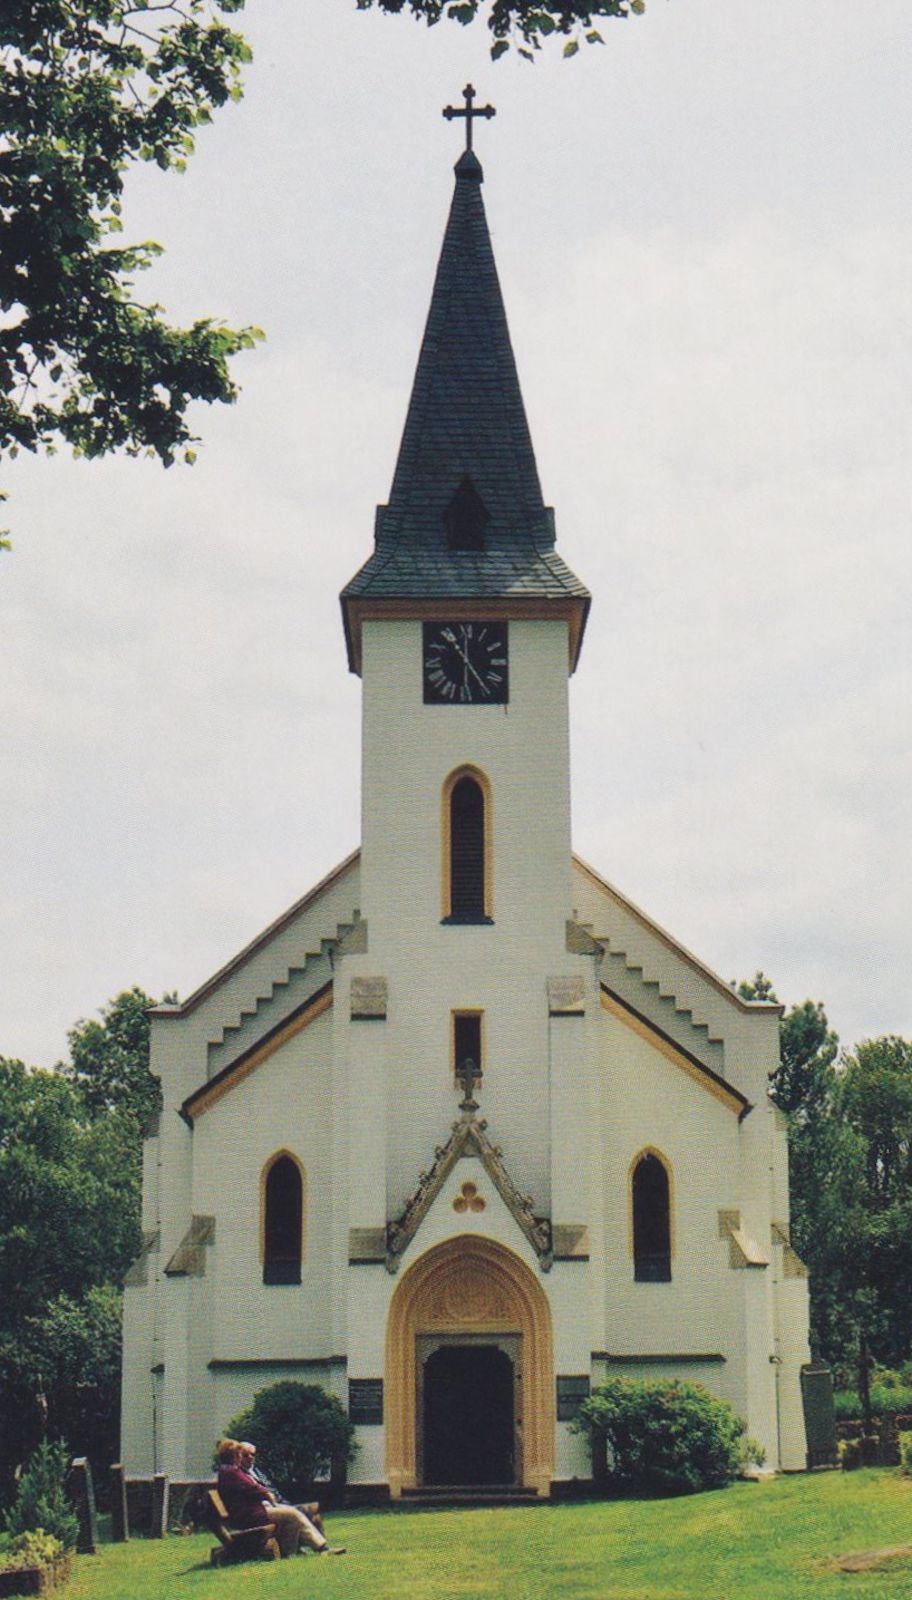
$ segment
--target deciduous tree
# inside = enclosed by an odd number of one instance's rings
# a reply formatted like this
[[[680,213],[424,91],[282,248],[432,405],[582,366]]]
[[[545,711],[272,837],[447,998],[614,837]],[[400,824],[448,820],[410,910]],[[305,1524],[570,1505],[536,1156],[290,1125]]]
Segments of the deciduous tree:
[[[23,1063],[0,1058],[0,1496],[14,1469],[45,1432],[71,1427],[75,1419],[89,1420],[94,1439],[114,1393],[110,1372],[116,1319],[107,1285],[118,1285],[139,1247],[138,1129],[135,1117],[119,1108],[90,1121],[79,1088],[58,1073],[28,1071]],[[76,1364],[81,1366],[87,1386],[79,1393],[71,1392]],[[72,1446],[92,1443],[70,1436]],[[91,1347],[92,1362],[83,1360]]]
[[[160,306],[139,301],[133,280],[161,252],[154,242],[118,244],[124,173],[138,159],[180,171],[193,149],[196,132],[226,100],[240,96],[240,70],[250,53],[245,41],[225,20],[243,0],[3,0],[0,20],[0,451],[51,449],[61,440],[80,454],[94,457],[123,447],[131,455],[147,450],[169,465],[178,453],[192,461],[188,408],[193,399],[231,401],[237,393],[228,368],[229,357],[261,336],[253,327],[232,330],[207,317],[185,328],[169,325]]]
[[[149,1009],[155,1001],[136,985],[131,990],[123,991],[101,1010],[101,1020],[80,1020],[69,1033],[70,1061],[59,1066],[62,1074],[79,1087],[88,1115],[93,1120],[110,1111],[121,1111],[134,1118],[142,1130],[161,1105],[160,1083],[149,1072]]]

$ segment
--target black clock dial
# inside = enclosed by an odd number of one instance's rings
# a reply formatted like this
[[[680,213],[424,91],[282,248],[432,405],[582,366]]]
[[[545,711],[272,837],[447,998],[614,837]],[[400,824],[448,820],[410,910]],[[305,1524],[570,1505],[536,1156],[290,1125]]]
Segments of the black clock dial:
[[[423,682],[425,703],[462,705],[505,704],[508,700],[508,638],[506,622],[484,621],[452,621],[423,623]]]

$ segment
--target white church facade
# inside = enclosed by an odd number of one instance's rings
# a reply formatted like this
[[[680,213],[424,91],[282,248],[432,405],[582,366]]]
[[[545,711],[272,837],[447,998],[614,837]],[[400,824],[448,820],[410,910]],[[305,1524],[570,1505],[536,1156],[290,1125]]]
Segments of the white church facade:
[[[462,156],[390,498],[377,512],[374,551],[341,596],[349,664],[363,682],[362,846],[187,1000],[152,1013],[152,1069],[161,1079],[165,1106],[144,1147],[143,1252],[126,1283],[122,1458],[128,1473],[206,1474],[215,1437],[260,1388],[288,1376],[323,1386],[351,1410],[359,1445],[349,1482],[367,1496],[449,1484],[513,1486],[545,1496],[592,1473],[584,1442],[569,1425],[581,1396],[610,1373],[696,1379],[732,1404],[775,1468],[806,1464],[799,1372],[807,1358],[807,1278],[789,1243],[786,1134],[767,1087],[778,1062],[778,1008],[746,1001],[571,852],[568,687],[583,641],[590,596],[556,552],[553,512],[543,503],[482,202],[480,165],[470,149]]]

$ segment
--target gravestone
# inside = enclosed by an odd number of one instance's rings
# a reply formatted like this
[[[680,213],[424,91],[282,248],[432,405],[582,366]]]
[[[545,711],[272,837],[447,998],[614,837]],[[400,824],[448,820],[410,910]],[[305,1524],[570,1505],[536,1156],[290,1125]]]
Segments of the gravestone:
[[[110,1471],[111,1516],[112,1521],[111,1530],[113,1542],[126,1542],[129,1538],[129,1521],[125,1472],[122,1464],[113,1464]]]
[[[67,1479],[67,1492],[73,1503],[77,1515],[79,1528],[76,1547],[79,1554],[96,1554],[98,1542],[97,1516],[91,1467],[87,1457],[73,1458]]]
[[[891,1412],[884,1412],[881,1417],[878,1459],[880,1465],[887,1467],[895,1467],[900,1465],[901,1455],[898,1428],[895,1414]]]
[[[167,1532],[169,1509],[170,1485],[169,1475],[157,1472],[152,1479],[152,1504],[149,1534],[151,1538],[163,1538]]]
[[[808,1468],[836,1465],[838,1456],[831,1370],[823,1363],[813,1361],[801,1368],[800,1377],[806,1436],[806,1459]]]

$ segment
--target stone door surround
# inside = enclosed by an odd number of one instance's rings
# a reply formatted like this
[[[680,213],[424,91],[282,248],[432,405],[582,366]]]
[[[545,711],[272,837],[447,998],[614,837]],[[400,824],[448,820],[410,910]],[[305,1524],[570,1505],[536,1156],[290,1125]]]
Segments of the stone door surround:
[[[522,1484],[548,1496],[554,1467],[553,1343],[550,1308],[545,1293],[531,1270],[511,1251],[496,1242],[473,1235],[463,1235],[429,1250],[401,1277],[392,1299],[387,1322],[385,1390],[386,1398],[386,1468],[392,1497],[418,1484],[417,1396],[418,1387],[417,1356],[419,1338],[426,1352],[428,1336],[487,1336],[492,1343],[501,1335],[519,1336],[521,1352]]]

